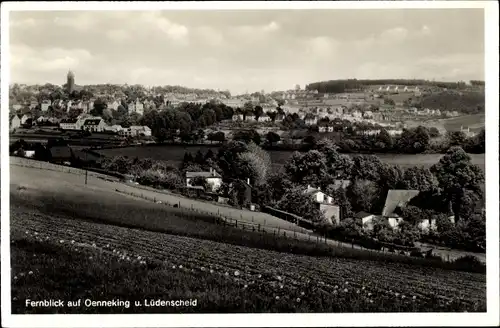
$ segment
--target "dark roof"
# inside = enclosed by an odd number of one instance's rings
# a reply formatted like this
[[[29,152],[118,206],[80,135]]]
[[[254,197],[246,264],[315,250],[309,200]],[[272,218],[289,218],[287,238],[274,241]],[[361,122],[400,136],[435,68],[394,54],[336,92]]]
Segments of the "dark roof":
[[[85,120],[85,121],[83,125],[99,125],[99,123],[103,120],[101,119],[89,119]]]
[[[403,206],[407,204],[410,200],[419,194],[419,190],[389,190],[387,196],[385,204],[383,209],[382,216],[388,216],[393,215],[395,210],[399,206]]]
[[[202,177],[205,178],[221,178],[221,175],[217,172],[214,170],[211,172],[186,172],[186,178]]]
[[[365,217],[373,215],[373,214],[367,212],[361,211],[359,212],[354,215],[355,218],[360,219],[364,218]]]
[[[72,151],[70,147],[68,146],[55,146],[49,149],[52,157],[52,159],[71,159],[72,157]]]
[[[77,119],[63,119],[59,122],[62,123],[76,123],[77,121]]]

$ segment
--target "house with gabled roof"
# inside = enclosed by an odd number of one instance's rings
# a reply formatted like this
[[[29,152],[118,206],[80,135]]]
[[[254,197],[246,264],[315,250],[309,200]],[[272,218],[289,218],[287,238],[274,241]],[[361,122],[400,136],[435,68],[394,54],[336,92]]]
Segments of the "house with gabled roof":
[[[321,191],[321,188],[315,188],[308,185],[306,189],[302,193],[312,198],[317,205],[319,210],[323,213],[324,216],[327,220],[329,224],[336,224],[340,223],[340,207],[335,205],[333,202],[333,198]]]
[[[385,204],[382,213],[383,218],[387,218],[391,227],[396,228],[403,219],[397,214],[395,212],[398,207],[404,207],[415,197],[420,193],[418,190],[389,190],[387,195]]]
[[[94,132],[103,132],[106,125],[103,119],[99,117],[95,117],[93,118],[87,118],[83,123],[82,128],[87,131]]]
[[[316,125],[318,122],[318,117],[310,113],[308,115],[307,113],[304,119],[305,124],[309,126],[314,125]]]
[[[10,128],[11,130],[19,128],[21,125],[21,120],[18,115],[14,115],[11,119],[10,124]]]
[[[192,187],[192,180],[198,177],[205,179],[207,183],[210,187],[210,191],[214,191],[218,189],[222,184],[222,176],[212,168],[210,168],[209,171],[197,172],[189,172],[191,171],[186,172],[186,186],[188,187]]]

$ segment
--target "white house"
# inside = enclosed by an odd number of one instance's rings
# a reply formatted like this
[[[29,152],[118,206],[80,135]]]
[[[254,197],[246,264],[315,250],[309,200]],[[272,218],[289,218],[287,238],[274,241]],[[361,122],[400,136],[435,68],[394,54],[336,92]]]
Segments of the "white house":
[[[66,110],[68,113],[71,108],[73,103],[70,99],[66,104]]]
[[[313,125],[317,124],[318,118],[317,116],[311,115],[306,115],[305,120],[305,124],[310,126]]]
[[[259,116],[258,121],[259,122],[270,122],[271,120],[271,118],[267,115],[261,115],[263,116]]]
[[[44,101],[43,103],[42,101],[41,107],[41,111],[44,112],[48,111],[50,104],[50,102]]]
[[[256,121],[255,118],[255,116],[253,115],[249,115],[245,117],[245,121],[248,122],[252,122]]]
[[[320,188],[312,188],[309,184],[307,188],[303,193],[313,198],[314,202],[317,204],[318,208],[323,214],[328,223],[331,225],[335,222],[335,224],[340,224],[340,207],[335,205],[331,196],[327,195],[320,190]]]
[[[151,130],[148,126],[132,126],[128,128],[121,128],[123,129],[117,131],[120,135],[127,136],[135,137],[140,136],[150,136],[152,135]]]
[[[15,114],[10,123],[10,128],[13,129],[19,128],[21,125],[21,119],[16,115]]]
[[[105,127],[105,130],[115,132],[117,133],[123,130],[122,126],[120,125],[111,125],[113,126],[109,126]]]
[[[134,113],[135,111],[135,103],[132,102],[128,104],[128,113]]]
[[[138,99],[135,104],[135,112],[141,115],[143,115],[144,111],[144,105],[145,104],[141,103]]]
[[[59,126],[61,129],[66,130],[78,130],[77,125],[78,120],[74,119],[64,119],[60,121]]]
[[[27,120],[32,118],[30,114],[24,114],[21,118],[21,125],[25,124],[27,121]]]
[[[363,114],[363,118],[369,119],[373,118],[373,114],[372,111],[365,111]]]
[[[332,197],[327,195],[323,192],[322,193],[321,188],[314,188],[309,185],[308,185],[306,190],[302,193],[310,195],[312,198],[313,196],[314,201],[318,203],[324,203],[331,204],[333,203],[333,199]]]
[[[102,118],[98,117],[94,117],[94,118],[86,118],[82,125],[84,130],[92,132],[100,132],[104,131],[105,126],[106,126],[104,121]]]
[[[110,102],[107,104],[107,108],[108,108],[112,109],[116,111],[118,108],[120,104],[118,101],[114,100],[115,101]],[[92,104],[93,106],[93,101]]]
[[[191,181],[195,178],[198,177],[204,178],[210,187],[210,191],[214,191],[218,189],[222,184],[222,176],[217,172],[211,168],[208,172],[186,172],[186,186],[191,187],[192,187]]]
[[[232,118],[233,121],[243,121],[243,114],[234,114]]]
[[[364,230],[370,231],[373,230],[374,224],[374,220],[377,216],[376,215],[365,212],[360,212],[355,215],[355,219],[360,220]]]
[[[352,116],[355,118],[361,118],[363,117],[363,113],[361,111],[357,110],[356,110],[352,112]]]

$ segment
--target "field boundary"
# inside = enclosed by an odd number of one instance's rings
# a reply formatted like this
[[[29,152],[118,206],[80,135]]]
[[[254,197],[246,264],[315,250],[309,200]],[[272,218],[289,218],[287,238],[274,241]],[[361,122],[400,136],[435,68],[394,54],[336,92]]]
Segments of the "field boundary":
[[[275,236],[282,236],[285,238],[291,238],[299,241],[299,235],[306,235],[312,237],[317,237],[317,243],[319,243],[320,237],[309,234],[294,231],[279,227],[274,227],[249,221],[235,219],[227,216],[224,216],[219,213],[214,213],[210,211],[202,211],[192,207],[183,207],[178,203],[160,202],[160,203],[170,207],[176,207],[180,209],[186,209],[195,213],[211,216],[214,218],[214,223],[220,225],[238,228],[242,230],[257,232],[264,234],[272,234]],[[147,200],[158,204],[159,202],[155,197],[151,198],[142,194],[138,194],[118,189],[114,189],[118,193]],[[307,238],[312,242],[316,238]]]

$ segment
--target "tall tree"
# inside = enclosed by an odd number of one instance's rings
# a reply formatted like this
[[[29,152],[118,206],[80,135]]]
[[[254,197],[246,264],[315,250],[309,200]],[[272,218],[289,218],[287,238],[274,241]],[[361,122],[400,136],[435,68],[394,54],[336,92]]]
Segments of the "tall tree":
[[[457,223],[460,219],[463,205],[467,202],[466,198],[471,196],[465,192],[470,191],[474,194],[483,197],[481,187],[484,182],[484,174],[478,166],[472,164],[470,156],[460,147],[451,147],[438,163],[431,167],[431,171],[436,177],[447,201],[450,205],[455,217]]]

